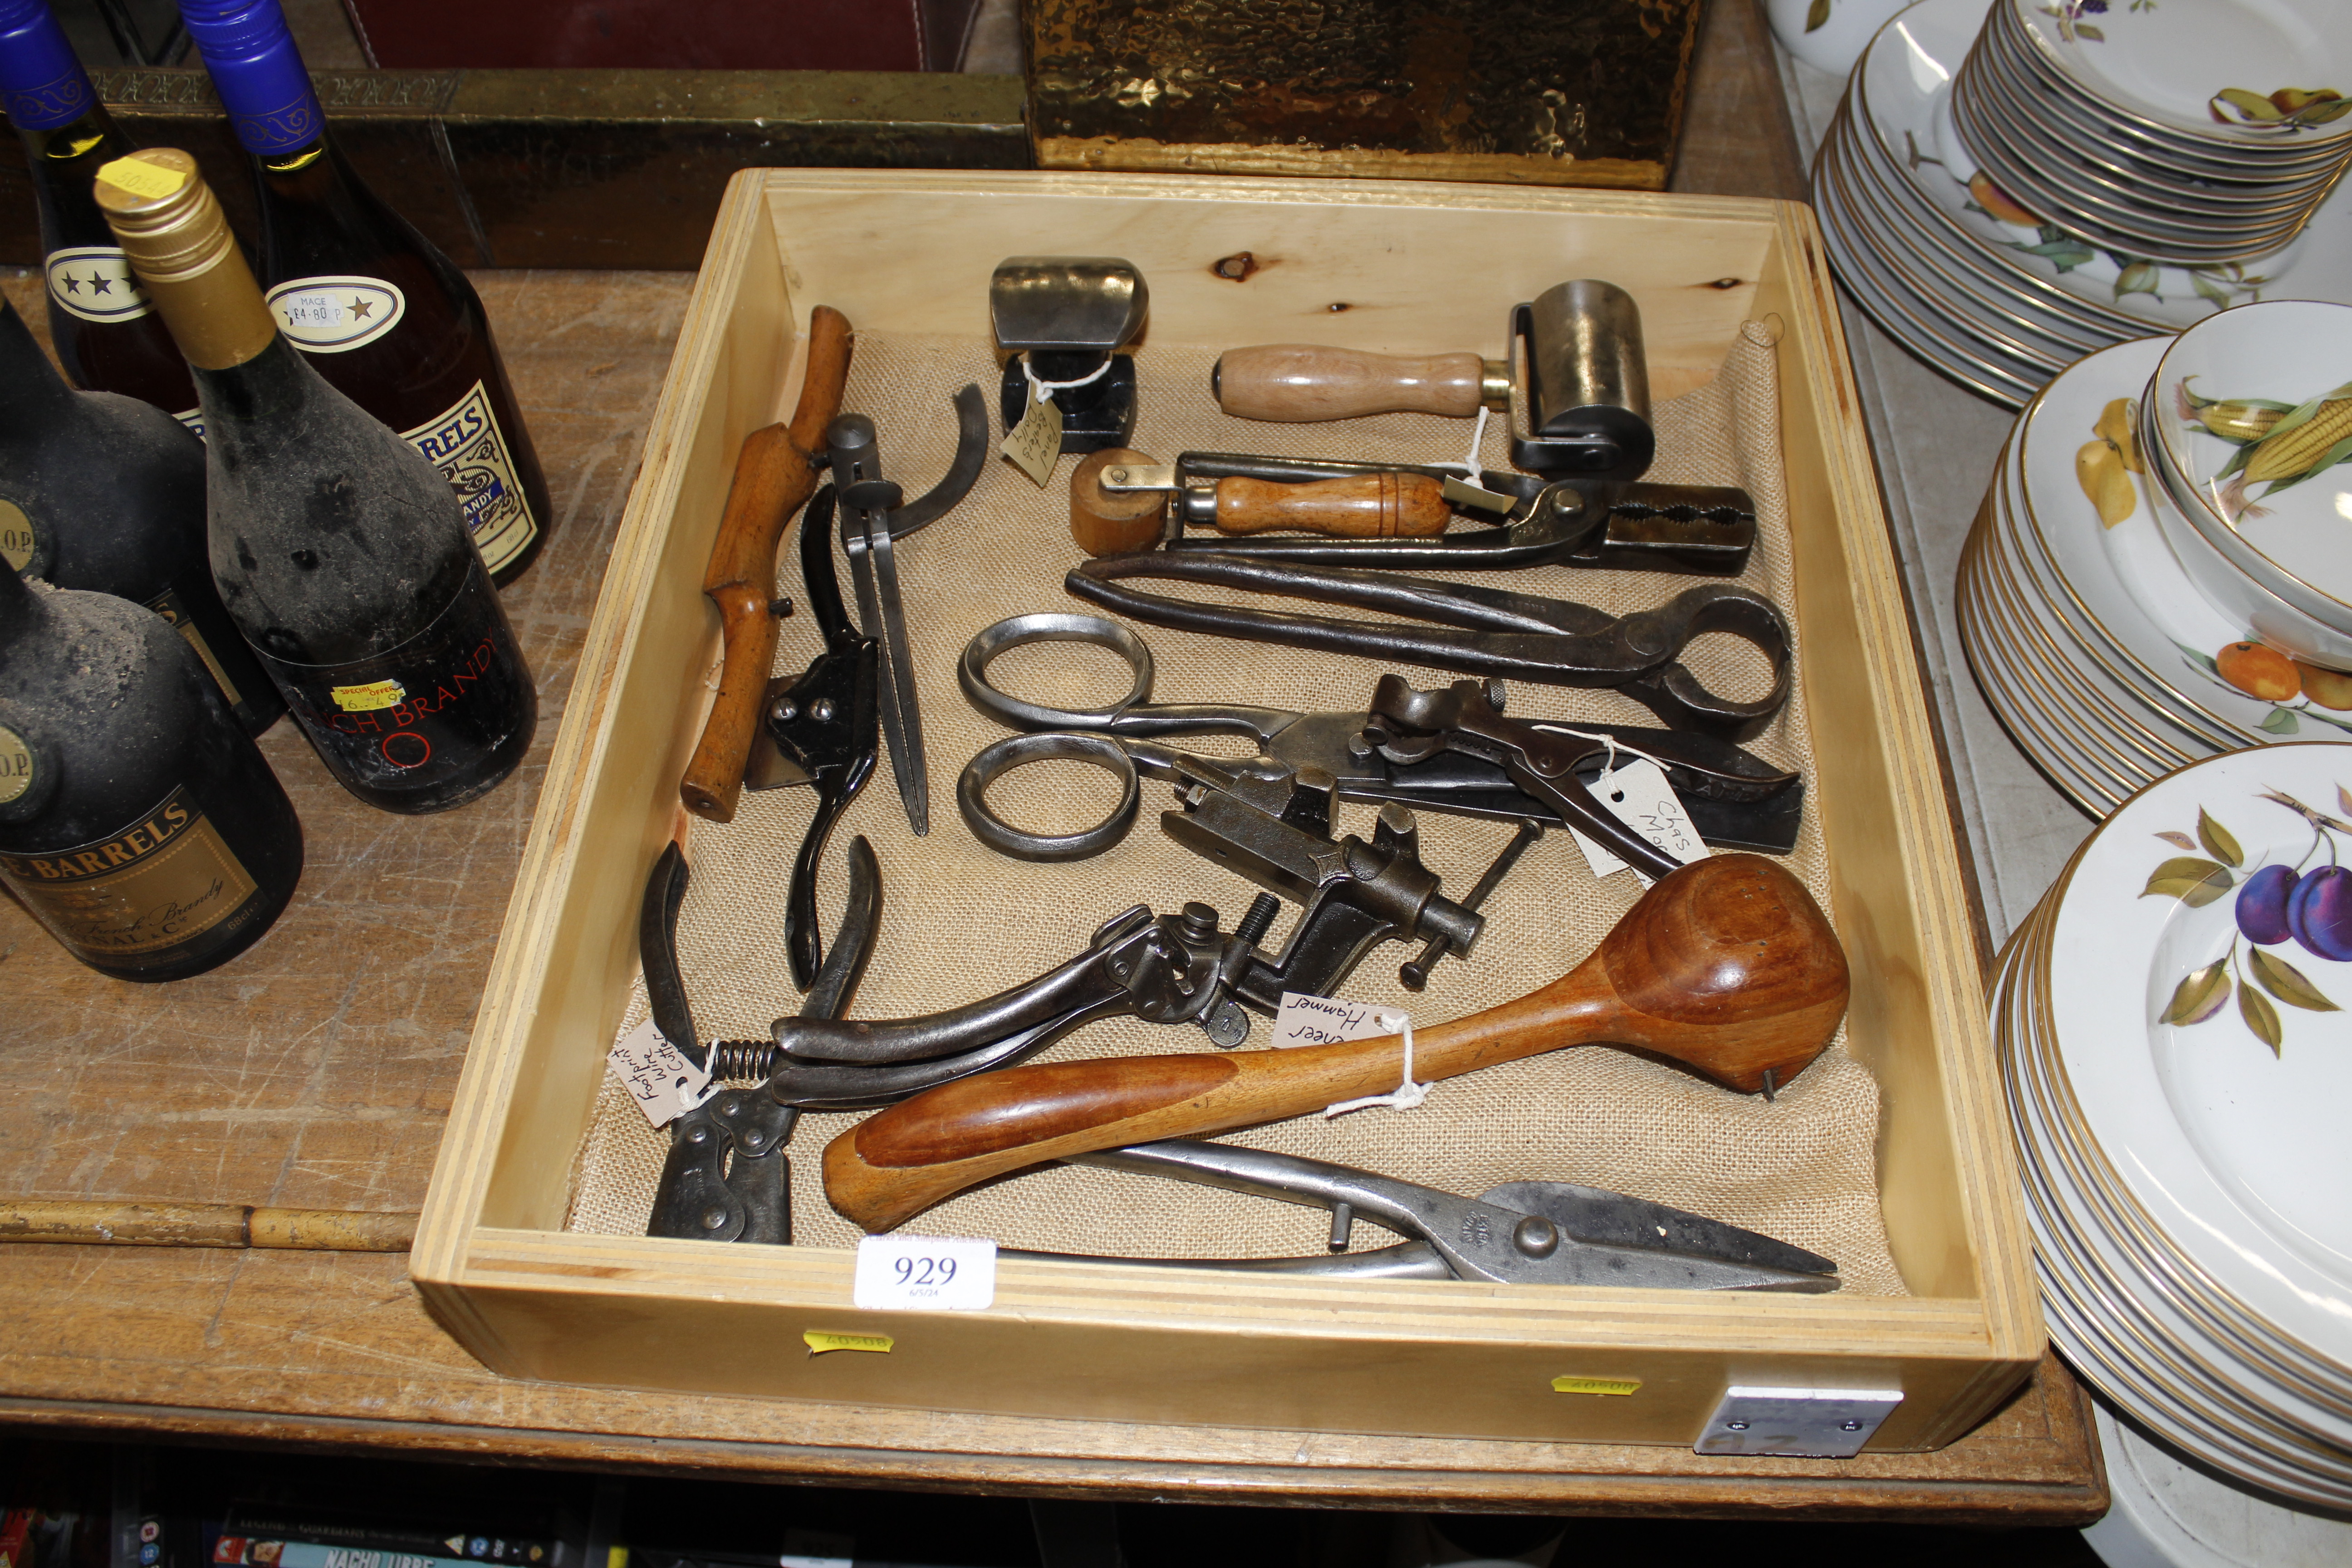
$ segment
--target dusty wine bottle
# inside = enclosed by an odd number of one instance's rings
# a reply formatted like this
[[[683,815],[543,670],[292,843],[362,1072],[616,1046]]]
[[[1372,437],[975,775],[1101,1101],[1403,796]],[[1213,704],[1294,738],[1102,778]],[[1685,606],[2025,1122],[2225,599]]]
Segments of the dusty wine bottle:
[[[61,590],[0,571],[0,879],[76,959],[111,977],[134,981],[176,980],[225,963],[257,942],[291,899],[303,864],[302,835],[293,807],[255,743],[226,710],[189,646],[147,610],[107,594]]]
[[[153,404],[201,432],[194,392],[184,363],[131,271],[91,195],[96,169],[133,149],[105,108],[44,0],[0,0],[0,101],[23,147],[36,194],[51,337],[68,378],[79,387],[123,394]]]
[[[386,810],[418,814],[454,806],[488,791],[520,762],[534,731],[536,706],[533,680],[452,490],[419,452],[334,389],[279,332],[215,197],[186,153],[163,148],[137,153],[101,170],[96,186],[100,205],[192,367],[205,418],[210,562],[224,603],[332,774],[360,799]]]
[[[262,221],[260,271],[276,323],[336,388],[404,436],[443,473],[464,503],[466,520],[496,582],[509,584],[536,557],[551,521],[544,478],[478,297],[462,270],[364,184],[336,146],[277,0],[181,0],[183,19],[215,82],[235,133],[255,162]]]
[[[19,574],[42,578],[57,587],[110,594],[144,605],[182,633],[248,733],[259,735],[284,712],[285,703],[219,602],[208,560],[204,447],[168,415],[139,400],[110,393],[77,392],[65,384],[13,306],[0,300],[0,556]]]

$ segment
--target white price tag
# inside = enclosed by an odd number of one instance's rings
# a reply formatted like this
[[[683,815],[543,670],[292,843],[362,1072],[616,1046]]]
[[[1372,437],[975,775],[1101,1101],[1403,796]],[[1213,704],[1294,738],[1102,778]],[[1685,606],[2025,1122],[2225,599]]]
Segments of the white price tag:
[[[1061,451],[1064,422],[1061,408],[1049,397],[1042,402],[1035,400],[1033,391],[1026,413],[1000,446],[1000,451],[1043,489],[1047,486]]]
[[[1643,837],[1682,864],[1691,864],[1710,855],[1662,769],[1646,759],[1633,759],[1606,773],[1591,786],[1591,794],[1608,810]],[[1622,859],[1571,826],[1570,829],[1597,879],[1629,868]],[[1646,887],[1652,879],[1635,872]]]
[[[1287,991],[1282,996],[1276,1017],[1271,1044],[1277,1049],[1380,1037],[1401,1033],[1408,1018],[1406,1012]]]
[[[706,1070],[697,1067],[659,1033],[649,1017],[617,1043],[608,1054],[608,1071],[631,1093],[653,1126],[663,1127],[687,1110],[703,1104],[717,1090]]]
[[[895,1235],[866,1237],[860,1242],[853,1283],[853,1302],[857,1308],[882,1310],[982,1310],[992,1305],[997,1247],[992,1239]]]

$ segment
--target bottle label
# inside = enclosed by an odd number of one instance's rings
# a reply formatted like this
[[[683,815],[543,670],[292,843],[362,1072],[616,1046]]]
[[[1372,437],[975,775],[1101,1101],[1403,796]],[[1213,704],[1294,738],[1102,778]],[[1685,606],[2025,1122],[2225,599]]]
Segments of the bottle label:
[[[303,350],[314,353],[341,353],[365,346],[390,332],[404,315],[405,302],[404,291],[387,280],[356,276],[323,276],[291,279],[268,290],[267,301],[283,333]]]
[[[121,248],[76,246],[50,253],[46,261],[47,284],[50,296],[65,311],[82,320],[101,323],[130,321],[147,315],[151,305]]]
[[[538,532],[507,442],[495,419],[485,385],[478,381],[458,403],[440,416],[401,434],[441,471],[459,498],[467,526],[488,570],[496,574],[527,549]]]
[[[147,606],[178,632],[190,645],[216,683],[232,710],[239,708],[244,700],[234,682],[214,654],[174,588],[167,586],[160,595],[147,602]]]
[[[100,963],[137,959],[155,968],[199,954],[236,934],[238,914],[256,904],[258,886],[182,785],[123,832],[73,848],[38,854],[0,854],[0,873],[29,908],[69,950]]]
[[[38,548],[38,536],[27,514],[13,501],[0,498],[0,559],[4,559],[10,569],[21,573],[31,563]]]
[[[202,407],[193,407],[177,413],[172,416],[202,441],[206,433]]]
[[[462,784],[480,773],[490,755],[533,720],[534,690],[524,660],[485,571],[477,565],[452,603],[423,631],[387,654],[345,665],[321,667],[288,663],[254,650],[278,681],[329,768],[352,787],[422,797]]]
[[[33,758],[29,748],[19,734],[5,726],[0,726],[0,805],[8,805],[22,797],[30,788],[33,781]]]

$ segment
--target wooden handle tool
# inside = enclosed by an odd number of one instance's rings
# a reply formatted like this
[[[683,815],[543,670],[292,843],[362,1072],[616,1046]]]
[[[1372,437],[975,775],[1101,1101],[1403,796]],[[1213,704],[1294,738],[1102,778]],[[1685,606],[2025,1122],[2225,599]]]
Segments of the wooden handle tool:
[[[1826,1047],[1845,1011],[1849,986],[1846,959],[1824,916],[1803,886],[1773,861],[1733,853],[1702,860],[1663,878],[1570,974],[1516,1001],[1416,1033],[1412,1077],[1424,1083],[1573,1045],[1605,1044],[1662,1055],[1744,1093],[1787,1082]],[[970,1078],[916,1096],[836,1137],[823,1155],[826,1193],[835,1209],[872,1233],[887,1230],[976,1183],[1039,1163],[1160,1139],[1201,1136],[1314,1112],[1338,1102],[1397,1089],[1403,1062],[1401,1039],[1387,1037],[1297,1049],[1104,1059],[1026,1067]]]
[[[1319,422],[1393,412],[1418,412],[1461,417],[1475,416],[1481,405],[1507,408],[1510,392],[1508,366],[1467,351],[1423,356],[1389,355],[1330,347],[1296,343],[1251,346],[1225,352],[1213,371],[1213,392],[1224,414],[1274,423]]]
[[[713,822],[730,822],[738,803],[778,637],[774,600],[778,548],[789,521],[817,489],[826,428],[839,414],[853,341],[849,323],[839,311],[820,304],[812,312],[806,369],[792,420],[754,431],[743,443],[702,590],[719,607],[724,648],[719,688],[698,746],[680,782],[679,795],[687,809]]]
[[[1150,549],[1163,533],[1168,506],[1173,505],[1186,527],[1212,527],[1230,534],[1290,531],[1349,538],[1429,537],[1444,532],[1453,516],[1440,479],[1414,472],[1374,472],[1299,483],[1229,476],[1208,482],[1183,483],[1178,468],[1158,465],[1148,455],[1122,448],[1095,453],[1076,467],[1071,480],[1071,528],[1074,540],[1092,556]]]
[[[19,1198],[0,1200],[0,1243],[180,1247],[383,1252],[409,1250],[420,1217],[413,1213],[294,1209],[226,1204],[188,1204]]]

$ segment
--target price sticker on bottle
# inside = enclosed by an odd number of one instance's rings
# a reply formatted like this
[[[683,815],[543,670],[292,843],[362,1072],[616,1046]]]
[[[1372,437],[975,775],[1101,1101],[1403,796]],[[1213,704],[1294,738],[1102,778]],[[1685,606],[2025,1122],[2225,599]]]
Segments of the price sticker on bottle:
[[[943,1237],[895,1234],[866,1237],[859,1245],[853,1283],[853,1302],[857,1308],[878,1310],[986,1310],[993,1302],[996,1242],[983,1238]]]
[[[1601,805],[1640,836],[1680,863],[1688,864],[1706,858],[1710,853],[1662,769],[1646,759],[1634,759],[1606,773],[1590,790]],[[1625,861],[1571,826],[1570,831],[1597,879],[1629,868]],[[1638,871],[1634,874],[1647,885],[1651,879]]]

